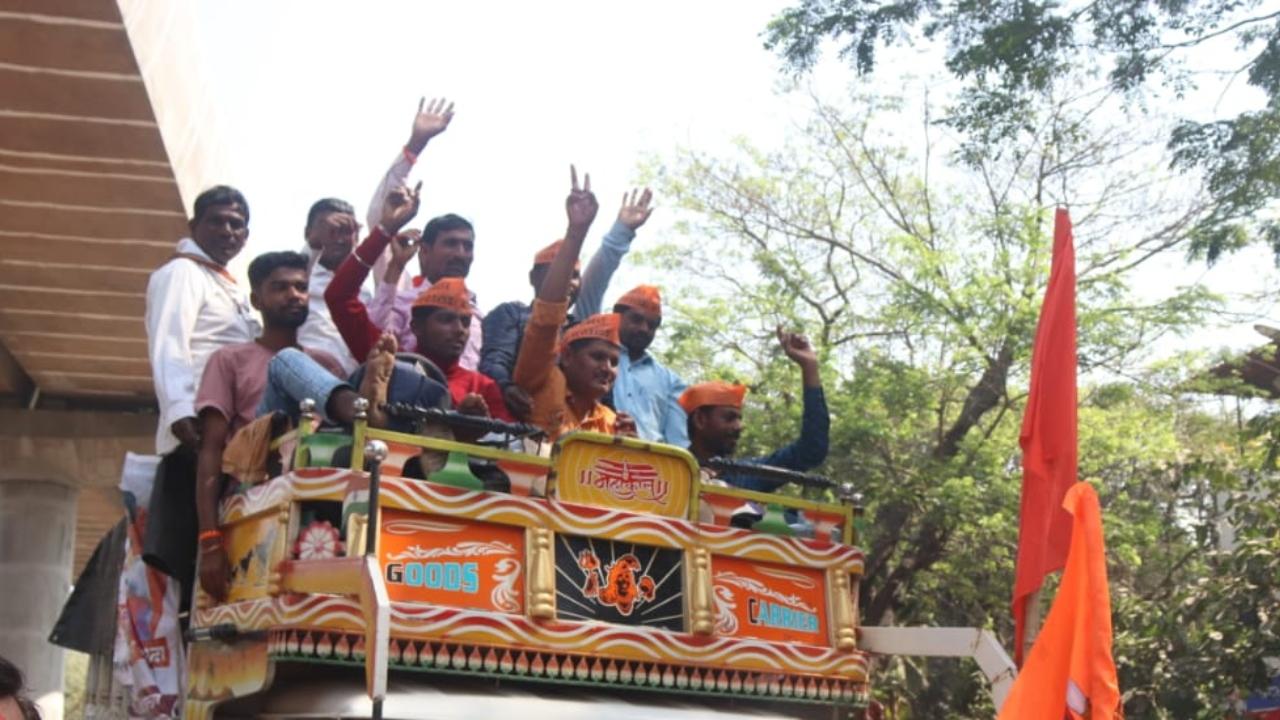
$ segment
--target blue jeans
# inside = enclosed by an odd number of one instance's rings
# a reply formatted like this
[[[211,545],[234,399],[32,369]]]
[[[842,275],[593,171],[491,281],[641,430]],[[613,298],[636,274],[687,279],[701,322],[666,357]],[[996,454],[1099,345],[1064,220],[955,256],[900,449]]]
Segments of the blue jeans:
[[[332,393],[340,388],[354,389],[359,387],[365,372],[365,366],[359,367],[347,382],[339,379],[310,357],[296,348],[285,348],[269,362],[266,388],[256,414],[259,416],[278,411],[286,413],[296,424],[300,416],[299,402],[304,399],[314,400],[321,418],[329,421],[325,411]],[[452,408],[448,390],[444,385],[423,375],[409,363],[397,361],[389,381],[387,399],[389,403],[401,402],[422,407]],[[388,429],[403,432],[413,432],[413,422],[392,420]]]
[[[286,348],[275,355],[268,365],[266,388],[256,412],[257,417],[274,412],[283,412],[296,422],[300,416],[300,401],[311,398],[316,404],[316,409],[322,419],[328,420],[326,413],[327,404],[332,393],[339,388],[353,389],[352,385],[337,377],[303,352],[295,348]]]

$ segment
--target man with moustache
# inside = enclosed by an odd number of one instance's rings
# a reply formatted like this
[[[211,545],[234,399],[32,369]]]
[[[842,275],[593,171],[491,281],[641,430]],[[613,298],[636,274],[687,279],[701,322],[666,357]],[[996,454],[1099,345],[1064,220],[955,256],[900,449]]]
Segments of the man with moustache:
[[[647,352],[662,321],[661,295],[657,287],[650,285],[640,285],[627,292],[616,301],[613,310],[620,318],[619,336],[624,350],[620,358],[616,379],[611,393],[612,405],[616,411],[627,413],[635,419],[639,437],[680,447],[688,446],[686,413],[678,401],[687,385],[680,377]]]
[[[375,271],[375,294],[367,304],[369,320],[378,328],[395,336],[401,350],[420,353],[412,327],[414,303],[422,293],[444,277],[466,279],[474,258],[475,231],[471,223],[459,215],[450,213],[429,220],[417,242],[409,235],[398,235],[392,243],[389,261],[381,274],[376,268],[381,255],[369,263]],[[370,228],[375,226],[382,207],[382,202],[389,192],[405,185],[410,171],[430,140],[447,129],[454,114],[453,105],[442,98],[426,102],[424,97],[420,102],[411,130],[410,138],[376,190],[369,212]],[[477,370],[482,342],[481,322],[484,318],[472,293],[469,299],[473,322],[465,349],[459,360],[461,367],[468,370]],[[407,281],[404,276],[406,265],[417,254],[420,275]]]
[[[251,341],[260,330],[247,293],[225,267],[244,247],[249,234],[249,207],[243,193],[229,186],[216,186],[201,193],[196,199],[188,226],[192,236],[179,241],[173,255],[150,276],[147,288],[145,320],[149,355],[159,412],[155,452],[163,457],[151,497],[142,553],[147,563],[175,579],[186,589],[193,580],[193,551],[196,541],[194,516],[196,457],[201,438],[195,407],[198,385],[210,356],[220,347]],[[184,608],[191,595],[183,590],[181,597]]]
[[[822,464],[828,452],[830,419],[820,379],[817,354],[803,335],[785,331],[780,326],[777,330],[778,339],[785,355],[802,369],[803,409],[799,437],[791,443],[765,456],[742,459],[741,463],[772,466],[798,471],[808,471]],[[733,458],[742,430],[742,409],[746,386],[716,381],[692,385],[680,396],[680,404],[688,415],[687,426],[690,453],[702,464],[712,458]],[[732,473],[717,478],[735,487],[762,492],[774,492],[784,481],[753,476],[749,473]]]

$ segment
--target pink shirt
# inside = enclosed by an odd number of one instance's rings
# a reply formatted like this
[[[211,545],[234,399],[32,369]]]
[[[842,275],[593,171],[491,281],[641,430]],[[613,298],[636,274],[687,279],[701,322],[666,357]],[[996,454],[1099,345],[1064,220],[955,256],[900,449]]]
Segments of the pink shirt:
[[[396,335],[399,349],[406,352],[415,352],[417,340],[410,327],[413,303],[420,294],[431,287],[431,283],[423,276],[415,276],[410,282],[401,283],[402,287],[383,281],[378,281],[374,297],[367,304],[370,321],[382,330]],[[482,344],[482,324],[484,317],[477,304],[475,294],[471,293],[472,318],[469,336],[459,363],[466,370],[477,370]]]
[[[214,352],[208,360],[195,401],[195,410],[198,415],[205,408],[217,409],[229,422],[229,437],[241,427],[254,420],[266,387],[268,364],[276,353],[254,341],[225,346]],[[328,353],[302,348],[305,353],[337,377],[342,378],[346,376],[339,361]]]

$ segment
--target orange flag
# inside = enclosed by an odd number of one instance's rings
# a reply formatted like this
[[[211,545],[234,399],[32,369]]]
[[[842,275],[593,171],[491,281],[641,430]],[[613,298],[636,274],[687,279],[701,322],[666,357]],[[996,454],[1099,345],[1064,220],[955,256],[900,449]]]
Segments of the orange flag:
[[[1107,720],[1122,717],[1118,680],[1112,656],[1112,625],[1100,507],[1096,493],[1091,485],[1079,481],[1068,490],[1063,506],[1073,517],[1069,550],[1060,586],[1047,618],[998,716],[998,720]]]
[[[1077,382],[1074,249],[1070,217],[1064,208],[1056,211],[1051,270],[1034,341],[1029,394],[1020,435],[1023,471],[1018,547],[1012,607],[1015,627],[1015,659],[1021,667],[1028,602],[1040,588],[1046,575],[1063,567],[1070,537],[1071,518],[1062,510],[1062,497],[1077,479]]]

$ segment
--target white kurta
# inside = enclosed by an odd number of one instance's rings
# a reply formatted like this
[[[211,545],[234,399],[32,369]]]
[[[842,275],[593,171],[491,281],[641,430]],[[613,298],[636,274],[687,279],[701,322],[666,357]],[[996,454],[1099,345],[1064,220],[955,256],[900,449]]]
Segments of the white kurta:
[[[160,415],[156,438],[156,453],[165,455],[180,444],[169,428],[178,419],[195,416],[194,399],[208,358],[215,350],[226,345],[251,341],[260,333],[261,327],[244,288],[213,269],[187,258],[175,257],[151,274],[147,287],[145,324],[147,330],[149,355]],[[184,238],[177,245],[176,252],[210,259],[192,239]]]
[[[309,279],[309,310],[307,320],[299,330],[298,343],[305,348],[322,351],[331,355],[340,362],[345,372],[350,375],[360,363],[352,355],[334,323],[329,309],[324,297],[324,292],[333,277],[334,273],[316,261],[312,267]],[[367,305],[369,301],[369,294],[363,290],[361,300]]]

